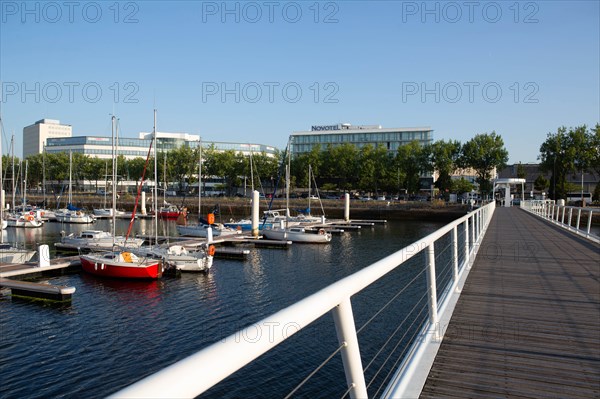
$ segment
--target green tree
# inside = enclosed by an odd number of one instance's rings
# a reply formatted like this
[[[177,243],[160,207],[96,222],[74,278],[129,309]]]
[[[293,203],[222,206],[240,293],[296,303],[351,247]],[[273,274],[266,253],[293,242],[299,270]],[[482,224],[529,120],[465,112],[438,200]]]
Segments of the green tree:
[[[369,192],[376,186],[376,170],[378,166],[376,160],[374,148],[369,144],[360,149],[359,156],[360,164],[359,162],[358,179],[358,185],[359,189]]]
[[[177,182],[181,190],[185,187],[186,179],[190,178],[192,174],[197,173],[197,162],[198,158],[189,146],[183,146],[169,151],[168,160],[169,169],[171,172],[171,182]]]
[[[535,179],[534,184],[534,189],[537,191],[544,192],[549,186],[549,181],[543,175],[540,175]]]
[[[458,194],[468,193],[472,191],[474,189],[474,185],[472,183],[467,180],[463,178],[459,179],[452,180],[452,184],[451,189],[454,192]]]
[[[335,147],[329,146],[326,152],[322,153],[323,161],[323,173],[320,177],[336,185],[338,189],[348,191],[354,188],[358,182],[358,178],[360,162],[360,154],[357,147],[348,143]]]
[[[600,173],[600,136],[598,124],[594,129],[590,130],[584,125],[574,128],[559,127],[556,133],[550,133],[540,147],[540,170],[552,173],[550,184],[550,196],[554,199],[566,199],[566,195],[569,190],[569,186],[567,182],[567,175],[586,172]]]
[[[494,168],[499,169],[505,167],[508,160],[508,151],[505,149],[502,137],[494,132],[490,133],[478,134],[472,139],[465,143],[462,148],[461,162],[461,166],[474,168],[477,176],[477,182],[480,188],[481,194],[484,195],[492,191],[491,180]]]
[[[407,193],[417,193],[420,189],[420,178],[422,174],[432,170],[429,153],[417,140],[411,142],[398,148],[396,156],[395,163],[398,168],[403,179],[403,186],[407,191]]]
[[[452,189],[452,180],[451,175],[456,171],[461,152],[461,145],[459,141],[447,141],[441,140],[433,143],[429,148],[430,161],[434,168],[438,173],[438,177],[434,185],[443,193]]]

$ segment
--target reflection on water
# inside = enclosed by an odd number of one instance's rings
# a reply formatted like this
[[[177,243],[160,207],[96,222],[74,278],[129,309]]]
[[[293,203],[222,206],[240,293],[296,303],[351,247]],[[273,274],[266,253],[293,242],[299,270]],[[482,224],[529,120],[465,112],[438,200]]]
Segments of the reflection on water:
[[[138,282],[101,279],[85,274],[65,275],[48,279],[54,284],[75,286],[77,290],[69,307],[59,309],[15,300],[0,294],[0,398],[89,397],[102,397],[226,337],[364,267],[438,228],[438,223],[389,223],[389,225],[364,228],[359,232],[334,236],[331,243],[324,245],[293,245],[288,249],[252,249],[246,262],[216,259],[209,274],[184,274],[177,278],[164,278],[158,281]],[[244,370],[208,392],[206,397],[283,397],[338,346],[331,317],[327,315]],[[313,379],[300,393],[304,397],[339,397],[345,382],[339,356]],[[67,233],[90,228],[107,228],[110,221],[103,220],[89,226],[47,224],[41,229],[7,231],[6,236],[30,243],[54,243],[63,228]],[[356,305],[355,315],[362,324],[375,305],[385,302],[408,276],[408,269],[403,269],[388,281],[363,295],[367,305]],[[152,220],[136,221],[136,233],[152,234]],[[386,339],[375,329],[365,336],[366,350],[370,354],[370,343]],[[160,234],[175,231],[174,224],[162,222]],[[117,234],[127,229],[127,221],[118,221]],[[402,318],[395,314],[393,320]]]

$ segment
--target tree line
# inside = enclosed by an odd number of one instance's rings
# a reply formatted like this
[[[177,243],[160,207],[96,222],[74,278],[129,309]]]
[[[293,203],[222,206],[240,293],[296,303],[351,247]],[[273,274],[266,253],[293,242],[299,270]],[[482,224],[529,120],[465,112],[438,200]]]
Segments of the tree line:
[[[441,140],[423,146],[416,140],[400,147],[394,154],[382,146],[365,146],[360,149],[350,144],[338,146],[316,147],[310,152],[297,155],[291,160],[291,187],[308,187],[308,171],[310,165],[321,190],[329,191],[357,191],[386,194],[399,193],[413,194],[419,192],[421,177],[437,172],[438,176],[435,185],[442,193],[471,191],[472,185],[464,180],[452,180],[451,175],[458,169],[473,168],[477,176],[476,180],[482,193],[491,193],[492,169],[506,166],[508,154],[501,136],[494,132],[479,134],[463,144],[455,140]],[[202,157],[202,178],[214,176],[222,178],[223,190],[230,195],[244,184],[258,188],[262,185],[271,188],[279,181],[279,188],[283,187],[283,165],[287,156],[286,151],[279,151],[274,158],[262,152],[249,157],[233,150],[219,151],[212,146],[200,149],[184,146],[167,152],[157,152],[158,182],[178,183],[180,188],[197,181],[199,161]],[[69,182],[69,153],[63,152],[38,154],[27,158],[27,184],[29,188],[41,187],[43,178],[56,183],[55,191]],[[110,160],[72,153],[72,180],[75,187],[84,180],[96,181],[96,186],[104,186],[104,180],[111,181],[112,166]],[[127,160],[122,155],[117,158],[119,180],[139,181],[146,161],[143,157]],[[3,156],[6,187],[9,191],[12,177],[12,158]],[[22,181],[24,163],[17,160],[15,169],[16,181]],[[153,158],[150,160],[145,179],[154,180]]]
[[[540,170],[551,174],[550,181],[541,175],[535,180],[535,188],[541,191],[547,188],[551,199],[566,199],[568,192],[577,192],[581,190],[581,186],[568,182],[568,177],[586,172],[600,177],[600,124],[596,124],[594,128],[589,128],[585,125],[573,128],[559,127],[556,132],[548,133],[546,140],[540,145]],[[600,201],[600,184],[597,184],[594,198]]]

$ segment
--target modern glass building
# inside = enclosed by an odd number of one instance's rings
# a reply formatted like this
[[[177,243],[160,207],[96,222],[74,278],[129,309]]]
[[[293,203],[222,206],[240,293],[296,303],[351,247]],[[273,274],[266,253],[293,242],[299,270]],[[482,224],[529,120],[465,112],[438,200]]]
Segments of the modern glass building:
[[[105,159],[110,159],[112,155],[112,141],[110,137],[92,136],[73,136],[75,137],[47,138],[46,149],[47,153],[73,152]],[[139,138],[120,137],[118,141],[118,155],[123,155],[127,160],[139,157],[146,158],[153,133],[139,133]],[[157,132],[157,151],[167,151],[184,146],[196,149],[200,144],[200,136],[183,133],[173,133]],[[275,147],[261,144],[202,141],[203,149],[213,146],[217,150],[225,151],[232,150],[247,155],[265,152],[269,156],[276,156],[277,151]]]
[[[345,144],[350,144],[360,148],[369,145],[376,147],[382,144],[389,152],[396,152],[399,147],[408,143],[414,140],[418,140],[423,145],[433,143],[433,130],[429,127],[401,128],[384,128],[380,125],[354,125],[346,124],[326,125],[318,125],[312,126],[310,131],[293,132],[291,136],[291,150],[292,156],[308,152],[318,145],[322,150],[326,149],[328,145],[337,146]]]

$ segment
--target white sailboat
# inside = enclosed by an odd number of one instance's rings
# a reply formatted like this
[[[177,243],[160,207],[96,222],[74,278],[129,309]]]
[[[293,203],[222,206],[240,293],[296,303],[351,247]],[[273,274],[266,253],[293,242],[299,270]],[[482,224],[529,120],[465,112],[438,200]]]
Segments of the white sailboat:
[[[72,233],[67,236],[63,235],[60,242],[54,244],[57,249],[65,251],[82,249],[87,250],[111,250],[115,247],[128,248],[126,249],[139,248],[143,243],[144,239],[134,238],[127,239],[125,236],[115,236],[115,214],[112,212],[112,231],[108,232],[97,230],[86,230],[82,231],[77,234]],[[116,164],[115,135],[115,131],[118,138],[118,130],[115,126],[115,118],[113,115],[112,120],[113,150],[113,183],[113,211],[116,203],[115,195],[116,191],[115,179],[117,167]]]
[[[207,242],[200,246],[197,250],[191,251],[180,245],[173,245],[167,244],[161,245],[157,245],[158,225],[158,217],[157,201],[153,202],[154,213],[155,245],[150,248],[141,247],[138,252],[161,259],[166,268],[171,268],[183,272],[208,272],[213,264],[213,258],[215,251],[215,246]],[[154,169],[155,181],[157,181],[156,132],[156,109],[154,112],[154,119],[153,138],[155,143],[154,152]],[[154,198],[157,198],[157,184],[154,185]]]
[[[25,164],[25,176],[23,180],[23,185],[22,189],[23,197],[23,203],[18,211],[15,207],[12,213],[8,215],[6,220],[7,224],[7,227],[32,228],[37,228],[42,227],[43,223],[41,215],[41,211],[37,211],[32,208],[27,206],[26,194],[27,190],[26,182],[27,180],[28,162],[26,159]]]
[[[282,220],[278,226],[275,226],[270,229],[263,229],[261,232],[263,236],[269,239],[282,241],[285,240],[301,243],[327,243],[331,241],[332,237],[331,233],[327,232],[323,229],[319,229],[316,233],[307,231],[302,226],[290,226],[289,214],[286,220]],[[289,183],[290,176],[289,163],[286,167],[286,209],[289,209]]]
[[[198,204],[199,220],[197,224],[187,224],[187,212],[185,208],[182,210],[177,218],[176,225],[177,232],[181,236],[196,237],[205,238],[209,236],[208,229],[210,228],[213,236],[221,236],[221,237],[240,234],[242,233],[241,228],[239,229],[228,227],[222,224],[216,224],[214,221],[214,214],[209,214],[208,219],[204,223],[201,218],[201,202],[202,164],[202,149],[200,141],[198,172],[199,176],[198,183]]]
[[[112,251],[97,252],[80,256],[83,270],[89,273],[105,277],[133,279],[157,279],[161,277],[163,272],[163,265],[161,261],[145,254],[143,255],[138,252],[139,244],[137,248],[130,248],[128,238],[133,221],[133,217],[130,222],[130,227],[126,236],[119,238],[124,240],[126,248],[116,248],[115,224],[116,218],[113,211],[112,220],[112,231],[110,235],[112,247]],[[116,204],[116,161],[115,128],[115,117],[113,114],[112,119],[112,134],[113,176],[112,205],[114,210]]]
[[[72,205],[72,153],[73,152],[69,151],[69,175],[68,198],[67,208],[60,209],[55,212],[56,221],[63,223],[87,224],[92,223],[97,219],[94,216],[87,213],[81,209],[77,208]]]
[[[0,231],[0,263],[22,263],[30,261],[36,253],[36,251],[22,248],[16,248],[15,246],[3,241],[4,237],[3,231]],[[0,115],[0,218],[2,230],[6,227],[6,222],[4,219],[4,203],[3,176],[2,153],[2,135],[3,127]]]

